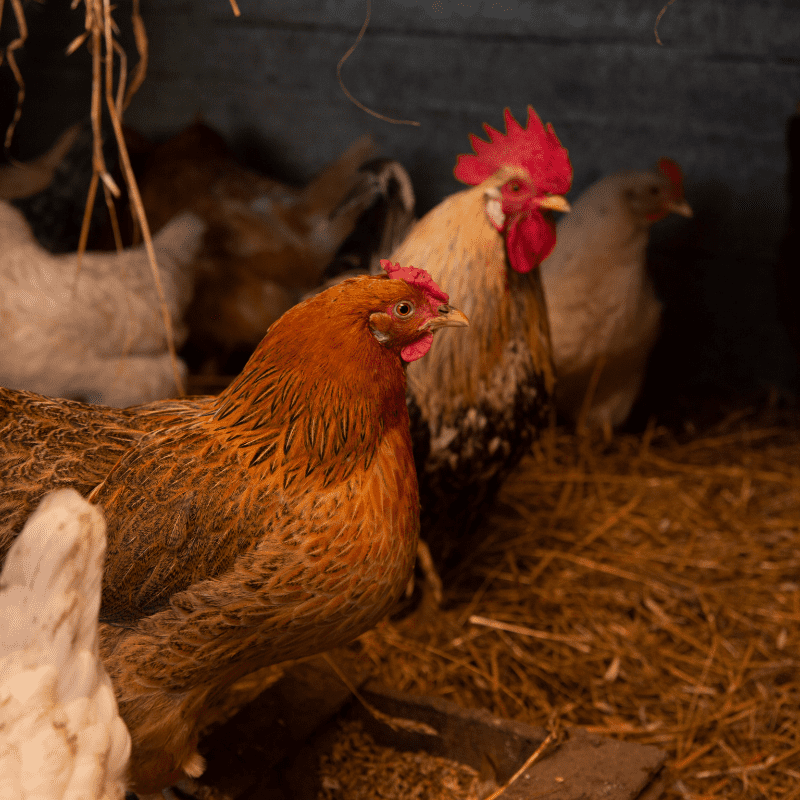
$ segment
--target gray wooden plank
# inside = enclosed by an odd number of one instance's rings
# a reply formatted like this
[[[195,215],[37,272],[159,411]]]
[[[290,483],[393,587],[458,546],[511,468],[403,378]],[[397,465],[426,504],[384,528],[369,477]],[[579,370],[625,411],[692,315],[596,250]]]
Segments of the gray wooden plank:
[[[543,40],[556,39],[571,41],[616,40],[656,45],[653,28],[663,3],[643,3],[638,0],[525,0],[373,0],[370,31],[390,30],[408,32],[423,32],[436,37],[534,36]],[[769,0],[729,0],[725,2],[692,2],[681,0],[667,8],[659,24],[659,34],[665,44],[683,48],[697,48],[749,58],[796,58],[796,32],[800,24],[800,6],[792,3],[776,3]],[[224,0],[207,3],[198,12],[218,26],[267,25],[282,27],[314,27],[359,29],[366,14],[366,0],[295,0],[289,3],[266,2],[262,0],[240,0],[241,18],[235,18]],[[176,8],[185,15],[187,3],[174,4],[167,0],[151,0],[150,6],[161,14]]]

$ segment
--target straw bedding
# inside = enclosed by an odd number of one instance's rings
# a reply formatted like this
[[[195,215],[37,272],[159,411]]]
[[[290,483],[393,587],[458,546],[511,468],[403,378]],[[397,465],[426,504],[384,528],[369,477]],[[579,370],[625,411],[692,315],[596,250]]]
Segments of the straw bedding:
[[[383,684],[413,693],[446,697],[465,706],[485,707],[497,715],[539,725],[561,723],[660,747],[671,755],[667,798],[800,798],[800,457],[800,419],[776,420],[739,414],[699,438],[679,442],[663,429],[616,437],[610,445],[554,430],[542,441],[508,484],[458,575],[450,578],[445,607],[438,612],[420,611],[398,621],[384,623],[357,642]]]

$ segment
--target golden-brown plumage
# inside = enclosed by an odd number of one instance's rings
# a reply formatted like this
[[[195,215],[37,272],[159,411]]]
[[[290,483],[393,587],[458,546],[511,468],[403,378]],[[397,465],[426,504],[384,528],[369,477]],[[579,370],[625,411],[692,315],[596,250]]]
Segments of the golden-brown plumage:
[[[379,278],[355,278],[293,308],[274,324],[241,375],[219,397],[161,403],[120,411],[55,401],[0,389],[0,511],[35,502],[49,487],[73,486],[104,508],[108,524],[108,545],[101,615],[101,651],[134,745],[131,766],[134,789],[154,792],[184,775],[197,776],[203,767],[195,748],[206,710],[238,677],[268,664],[321,651],[354,638],[385,614],[407,581],[417,547],[418,495],[410,441],[403,358],[420,356],[414,348],[436,328],[466,321],[426,284]],[[0,526],[0,548],[4,552],[19,530],[22,515],[12,513]]]
[[[422,535],[440,558],[452,552],[472,528],[506,476],[515,467],[551,414],[554,379],[549,330],[538,264],[555,242],[550,210],[570,208],[558,193],[568,190],[572,171],[566,154],[549,126],[544,128],[530,107],[527,129],[522,129],[506,110],[507,137],[488,127],[490,144],[472,137],[476,155],[461,156],[455,173],[458,178],[474,185],[446,198],[417,223],[390,258],[423,266],[470,318],[470,329],[462,336],[442,335],[429,359],[408,366],[408,400],[422,505]]]

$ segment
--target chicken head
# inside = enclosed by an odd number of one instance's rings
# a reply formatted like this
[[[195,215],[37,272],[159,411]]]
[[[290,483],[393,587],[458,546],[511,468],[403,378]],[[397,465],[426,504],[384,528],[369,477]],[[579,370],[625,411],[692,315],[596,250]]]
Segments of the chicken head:
[[[624,191],[624,199],[634,217],[643,227],[647,227],[673,213],[686,217],[693,217],[693,211],[683,196],[683,174],[678,164],[671,159],[661,158],[657,165],[657,171],[645,172],[631,176],[629,184]]]
[[[505,109],[506,134],[501,133],[487,124],[483,125],[490,140],[485,142],[471,133],[470,140],[475,154],[460,155],[453,173],[458,180],[471,185],[487,184],[484,196],[486,213],[493,226],[504,235],[509,263],[516,272],[524,273],[539,265],[551,252],[556,243],[555,226],[551,211],[569,211],[569,204],[562,195],[570,189],[572,173],[567,151],[561,144],[551,125],[544,126],[533,108],[529,105],[527,123],[525,129],[515,120],[509,109]]]
[[[418,290],[417,300],[404,298],[389,306],[382,312],[376,312],[370,315],[370,329],[379,343],[397,348],[404,362],[409,363],[423,357],[429,350],[433,340],[433,331],[443,327],[461,327],[469,325],[467,318],[462,312],[450,307],[448,295],[439,288],[425,271],[414,267],[402,267],[387,260],[382,260],[381,265],[390,278],[402,280]]]

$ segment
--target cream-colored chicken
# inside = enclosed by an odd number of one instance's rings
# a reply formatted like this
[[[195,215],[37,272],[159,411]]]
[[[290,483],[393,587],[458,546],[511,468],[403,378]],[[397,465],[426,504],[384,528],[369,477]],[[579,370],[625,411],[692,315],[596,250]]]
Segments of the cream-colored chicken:
[[[100,511],[70,488],[49,493],[31,516],[9,552],[0,577],[0,799],[5,800],[118,800],[124,796],[126,771],[131,747],[130,736],[118,713],[111,682],[99,659],[98,618],[106,542],[105,525]]]
[[[661,158],[656,170],[619,172],[608,176],[588,188],[558,222],[556,247],[540,267],[548,312],[556,375],[556,408],[566,419],[602,429],[608,437],[612,428],[624,423],[641,389],[648,357],[658,333],[662,308],[646,270],[646,251],[651,224],[673,212],[690,218],[693,212],[683,197],[682,174],[676,162]]]
[[[117,253],[86,252],[79,272],[76,254],[53,255],[37,244],[23,215],[9,204],[0,200],[0,386],[122,407],[176,395],[176,386],[156,287],[144,246]],[[192,296],[193,274],[187,269],[201,243],[206,224],[188,212],[174,219],[153,239],[168,310],[179,341],[184,337],[179,322]]]

